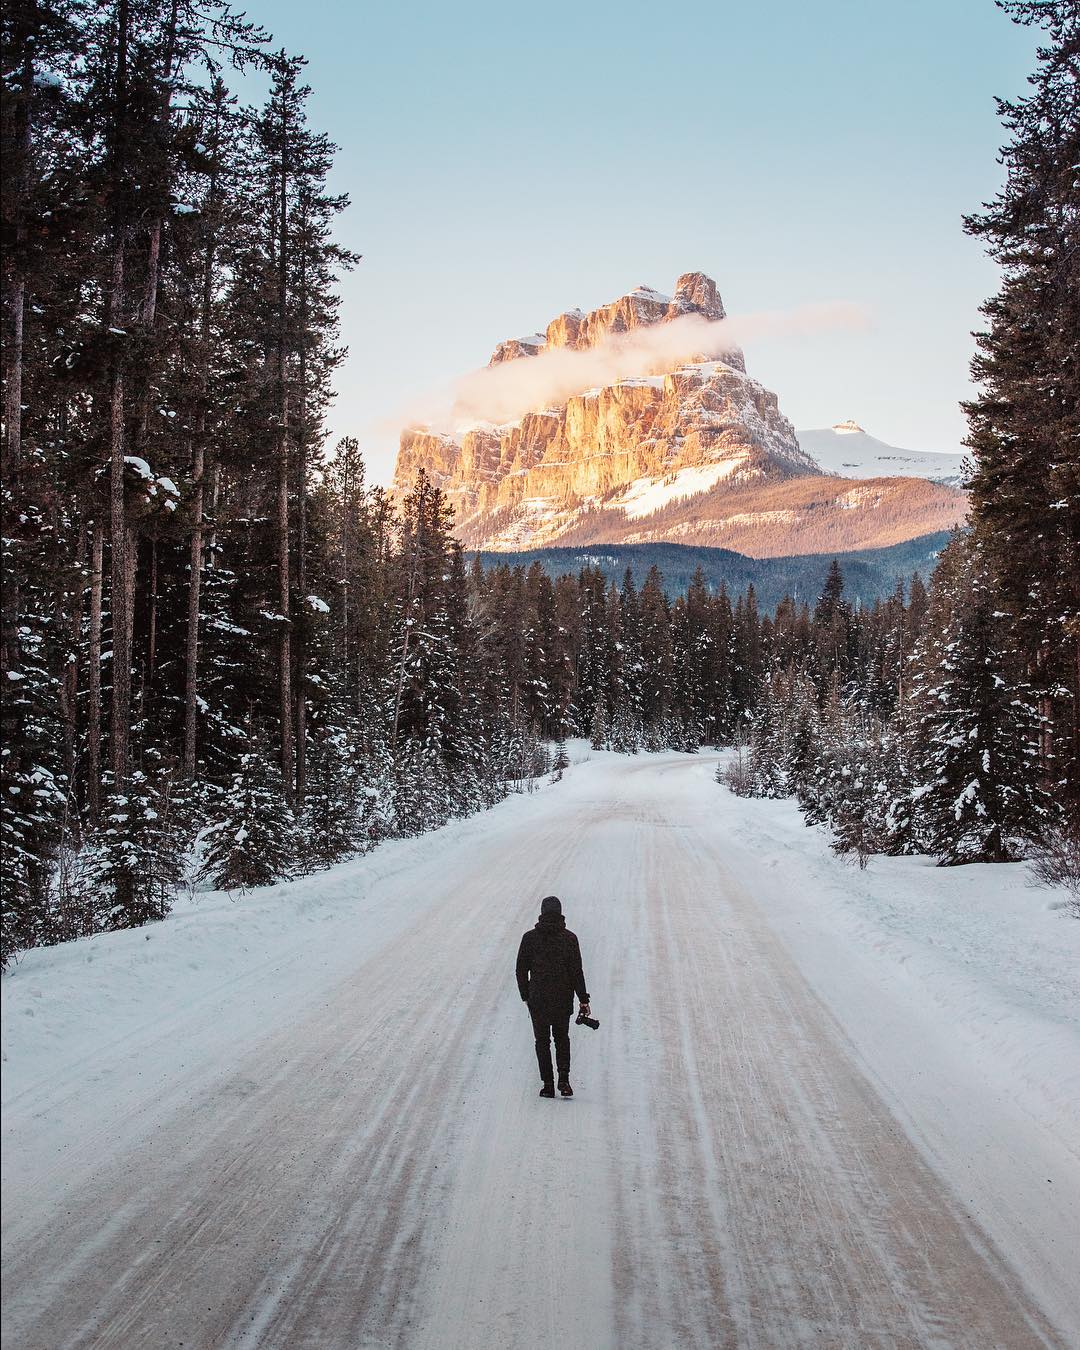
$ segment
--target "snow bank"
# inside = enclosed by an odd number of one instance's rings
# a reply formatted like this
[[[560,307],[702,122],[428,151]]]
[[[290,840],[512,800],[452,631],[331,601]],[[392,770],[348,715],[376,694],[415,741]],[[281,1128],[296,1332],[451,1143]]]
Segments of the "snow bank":
[[[1069,1325],[1070,1311],[1061,1301],[1080,1251],[1080,924],[1068,915],[1060,894],[1035,885],[1025,864],[939,868],[931,858],[871,858],[865,871],[832,853],[826,831],[806,825],[794,802],[742,799],[717,786],[717,815],[734,872],[752,877],[751,890],[801,971],[832,1014],[862,1068],[937,1174],[945,1178],[981,1227],[1014,1262],[1042,1303]]]
[[[731,798],[726,789],[719,789],[739,807],[723,811],[733,837],[758,858],[758,888],[768,899],[769,913],[803,956],[799,937],[809,923],[821,924],[876,966],[887,965],[896,981],[911,987],[923,1008],[934,1013],[943,1041],[961,1037],[989,1071],[1052,1130],[1074,1129],[1080,1139],[1080,925],[1067,915],[1060,895],[1033,884],[1026,864],[978,864],[942,869],[930,857],[872,857],[865,872],[832,852],[826,831],[808,827],[794,802]],[[823,983],[830,974],[825,954],[816,975]]]

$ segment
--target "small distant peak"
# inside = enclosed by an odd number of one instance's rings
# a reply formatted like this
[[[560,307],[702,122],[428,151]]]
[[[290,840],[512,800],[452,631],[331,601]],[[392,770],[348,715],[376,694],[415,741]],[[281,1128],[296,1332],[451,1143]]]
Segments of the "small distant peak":
[[[856,422],[852,418],[833,425],[831,429],[834,433],[841,434],[866,434],[863,428]]]

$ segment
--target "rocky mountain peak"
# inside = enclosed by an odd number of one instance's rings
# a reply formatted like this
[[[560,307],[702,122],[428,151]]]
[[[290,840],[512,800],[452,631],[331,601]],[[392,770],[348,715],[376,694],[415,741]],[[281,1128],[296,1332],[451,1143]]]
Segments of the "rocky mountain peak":
[[[727,316],[715,283],[712,279],[702,272],[690,272],[680,276],[676,283],[673,305],[678,307],[678,313],[697,312],[711,320],[721,320]]]
[[[963,511],[959,495],[947,488],[893,483],[879,490],[864,481],[844,483],[825,473],[801,446],[775,395],[746,373],[742,353],[732,349],[717,360],[690,354],[625,378],[602,356],[588,368],[609,371],[602,387],[583,388],[556,404],[542,401],[512,421],[471,420],[452,436],[419,427],[403,431],[395,478],[395,492],[406,494],[421,467],[444,491],[456,510],[458,534],[469,547],[511,550],[560,543],[669,540],[777,553],[863,547],[906,516],[918,522],[915,533],[950,527]],[[567,310],[538,332],[499,343],[490,364],[527,360],[554,349],[589,350],[611,337],[697,315],[714,322],[726,316],[715,282],[701,271],[680,275],[670,296],[643,285],[592,311]],[[910,498],[924,489],[925,501]]]
[[[565,312],[551,322],[544,333],[506,340],[497,346],[489,364],[495,365],[505,361],[535,355],[544,350],[563,348],[580,350],[596,346],[611,334],[628,332],[696,313],[710,320],[719,320],[727,317],[714,280],[701,272],[689,272],[678,277],[673,295],[669,296],[643,283],[617,299],[588,313],[576,308]]]

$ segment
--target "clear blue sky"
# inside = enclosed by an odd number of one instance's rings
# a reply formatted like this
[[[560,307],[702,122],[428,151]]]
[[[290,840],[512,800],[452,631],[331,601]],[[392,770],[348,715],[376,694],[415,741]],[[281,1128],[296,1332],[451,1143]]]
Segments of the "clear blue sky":
[[[392,472],[395,419],[413,397],[485,362],[497,340],[541,328],[562,309],[600,305],[642,282],[668,291],[678,273],[701,269],[715,278],[730,313],[842,299],[865,304],[874,316],[869,333],[761,343],[747,350],[749,370],[779,394],[781,409],[800,427],[820,427],[851,416],[887,442],[922,449],[957,450],[978,304],[997,287],[996,271],[961,229],[961,216],[993,194],[1001,178],[994,96],[1019,94],[1032,64],[1035,34],[1017,27],[988,0],[775,0],[768,5],[698,0],[668,6],[605,2],[356,4],[340,0],[251,0],[248,13],[272,30],[278,43],[308,56],[312,122],[340,144],[333,185],[353,197],[339,235],[365,258],[344,284],[343,335],[350,349],[331,422],[334,435],[359,434],[376,482]]]

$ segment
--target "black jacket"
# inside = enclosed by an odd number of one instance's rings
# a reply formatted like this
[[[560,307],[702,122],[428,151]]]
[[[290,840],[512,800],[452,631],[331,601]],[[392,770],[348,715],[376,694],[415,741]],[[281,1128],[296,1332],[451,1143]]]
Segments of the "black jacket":
[[[544,915],[534,927],[523,935],[519,949],[516,966],[516,977],[521,998],[532,1008],[563,1014],[572,1013],[575,992],[582,1003],[589,1003],[589,998],[584,979],[579,944],[576,935],[565,927],[563,915]]]

